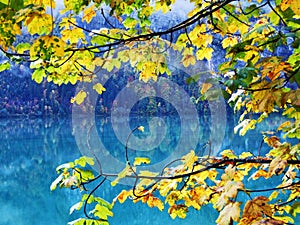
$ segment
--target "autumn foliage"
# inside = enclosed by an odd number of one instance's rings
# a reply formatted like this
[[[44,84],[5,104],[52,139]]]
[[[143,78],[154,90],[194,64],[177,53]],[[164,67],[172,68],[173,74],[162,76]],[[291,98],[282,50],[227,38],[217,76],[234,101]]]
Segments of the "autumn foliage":
[[[224,150],[219,156],[199,156],[192,151],[177,161],[170,164],[159,173],[138,170],[140,164],[151,163],[151,159],[137,158],[134,163],[127,160],[125,169],[118,174],[105,174],[100,171],[97,177],[86,165],[92,165],[96,162],[88,157],[83,157],[72,162],[61,165],[57,169],[59,176],[50,186],[53,191],[56,187],[79,188],[84,192],[88,184],[97,183],[96,188],[82,195],[82,200],[72,207],[71,211],[82,210],[85,216],[69,224],[108,224],[113,212],[114,204],[126,201],[141,202],[161,210],[167,210],[172,218],[186,218],[190,207],[200,211],[202,206],[210,204],[220,213],[215,222],[220,225],[272,225],[293,224],[300,210],[299,198],[300,188],[299,160],[300,146],[300,5],[300,0],[253,1],[213,0],[209,1],[189,0],[194,7],[183,21],[165,30],[156,30],[152,25],[152,16],[158,12],[169,13],[175,0],[146,1],[142,0],[129,1],[111,0],[64,0],[64,9],[60,11],[58,18],[53,15],[57,3],[53,0],[0,0],[0,49],[7,59],[18,63],[29,62],[32,70],[32,79],[39,83],[45,81],[54,83],[58,85],[82,82],[93,82],[93,90],[100,94],[106,90],[104,85],[97,81],[97,68],[103,68],[109,72],[129,64],[143,82],[157,81],[161,75],[172,75],[168,62],[168,51],[176,52],[183,67],[191,68],[200,60],[212,61],[216,42],[221,46],[224,53],[224,59],[215,71],[210,71],[210,78],[199,86],[200,98],[196,101],[225,97],[234,110],[240,113],[240,119],[234,131],[242,136],[274,112],[280,113],[285,119],[284,123],[278,125],[275,132],[263,132],[263,140],[269,147],[269,153],[262,155],[259,149],[250,149],[238,155],[231,149]],[[133,188],[123,191],[110,203],[94,195],[95,190],[105,182],[108,177],[114,177],[113,186],[118,184],[121,179],[128,178],[135,180]],[[89,24],[99,15],[103,17],[110,26],[90,30],[78,22]],[[75,104],[81,104],[89,94],[82,89],[71,101]],[[253,188],[252,184],[262,179],[272,182],[272,188]],[[0,70],[9,69],[9,64],[5,62],[0,65]],[[223,95],[215,95],[218,86],[222,86]]]

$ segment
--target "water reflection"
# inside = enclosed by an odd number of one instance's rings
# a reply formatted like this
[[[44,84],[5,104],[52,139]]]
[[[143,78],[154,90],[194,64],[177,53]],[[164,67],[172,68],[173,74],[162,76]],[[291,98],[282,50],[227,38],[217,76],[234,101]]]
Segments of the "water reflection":
[[[26,119],[18,119],[0,120],[0,149],[1,153],[0,158],[1,162],[0,167],[1,188],[0,195],[0,225],[16,224],[23,225],[27,224],[60,225],[67,224],[73,217],[68,215],[69,206],[78,201],[79,192],[65,190],[50,193],[49,186],[54,179],[56,166],[67,161],[71,161],[80,156],[81,150],[73,135],[78,131],[84,131],[83,127],[72,127],[72,122],[70,118],[63,119],[36,119],[32,120]],[[141,155],[150,157],[153,163],[158,163],[169,157],[180,140],[181,134],[185,129],[192,133],[195,128],[193,124],[189,124],[188,127],[182,127],[179,119],[175,117],[166,117],[160,122],[164,127],[161,133],[156,134],[158,139],[152,150],[146,148],[146,141],[144,151],[136,151],[133,147],[134,143],[131,144],[130,158]],[[151,209],[144,205],[134,206],[129,202],[123,205],[116,204],[115,215],[111,221],[111,225],[140,224],[182,224],[182,220],[172,220],[167,214],[166,210],[162,213],[155,209]],[[237,151],[251,151],[255,153],[260,146],[262,138],[259,132],[263,130],[272,130],[274,126],[281,123],[281,119],[275,116],[258,126],[256,130],[251,131],[243,138],[233,135],[233,128],[234,118],[229,118],[225,137],[221,148],[231,148]],[[97,137],[90,137],[92,148],[96,140],[101,140],[108,156],[124,164],[124,143],[117,138],[109,117],[97,117],[95,126]],[[216,213],[207,213],[213,211],[208,208],[200,212],[191,211],[184,223],[193,224],[198,224],[200,218],[207,218],[206,224],[213,224]],[[129,122],[131,129],[140,124],[145,126],[145,133],[138,133],[134,134],[137,139],[142,140],[151,134],[151,118],[136,118],[132,117]],[[196,151],[203,151],[202,147],[209,137],[209,129],[204,122],[206,118],[203,118],[197,141]],[[98,193],[111,201],[117,191],[127,187],[121,185],[112,190],[108,183]],[[268,149],[263,144],[262,151]],[[87,129],[91,124],[86,124]],[[188,136],[185,142],[189,142]],[[213,218],[208,218],[208,214]]]
[[[71,135],[71,125],[70,120],[58,120],[51,119],[47,120],[37,119],[33,120],[17,119],[10,119],[8,120],[0,120],[0,139],[1,143],[0,148],[1,153],[0,158],[1,162],[0,167],[1,174],[0,211],[0,225],[17,224],[43,224],[47,225],[60,224],[67,224],[69,219],[68,212],[68,206],[74,202],[72,198],[75,193],[63,191],[50,194],[49,186],[55,177],[55,168],[59,164],[79,156],[79,153]]]

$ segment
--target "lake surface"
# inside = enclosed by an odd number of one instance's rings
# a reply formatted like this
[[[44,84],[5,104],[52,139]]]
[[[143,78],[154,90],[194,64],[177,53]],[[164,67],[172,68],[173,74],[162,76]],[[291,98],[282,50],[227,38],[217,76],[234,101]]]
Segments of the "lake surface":
[[[280,119],[276,117],[272,118],[266,123],[259,125],[257,130],[251,131],[243,138],[233,135],[233,125],[235,121],[233,118],[227,118],[225,130],[221,132],[217,126],[213,132],[209,127],[212,123],[205,124],[205,115],[200,121],[196,128],[192,118],[182,122],[177,116],[161,116],[158,120],[153,117],[132,117],[128,119],[119,117],[119,125],[114,122],[110,117],[95,117],[93,126],[94,133],[84,129],[91,129],[86,118],[76,122],[71,118],[33,119],[24,119],[16,118],[0,120],[0,161],[0,176],[1,180],[0,193],[0,225],[16,224],[21,225],[65,225],[79,215],[69,215],[69,207],[79,201],[80,192],[62,189],[50,192],[50,184],[56,178],[55,169],[58,165],[75,159],[84,154],[90,154],[97,153],[102,164],[108,166],[107,171],[120,168],[124,165],[125,155],[124,150],[129,131],[140,125],[145,126],[145,133],[135,131],[128,143],[130,160],[137,156],[143,156],[150,157],[153,166],[149,169],[159,169],[164,162],[174,155],[182,153],[185,146],[188,152],[192,147],[200,154],[205,154],[204,144],[212,138],[212,134],[224,133],[215,147],[222,149],[233,148],[236,152],[243,151],[255,151],[259,148],[262,138],[258,131],[265,130],[272,130],[272,126],[280,124]],[[142,204],[134,204],[126,201],[123,205],[117,204],[114,209],[114,216],[110,221],[111,225],[147,224],[155,225],[168,224],[173,225],[186,224],[195,225],[199,223],[209,225],[214,223],[218,213],[206,206],[200,211],[190,211],[185,220],[178,219],[172,220],[165,209],[162,214],[158,209],[152,209]],[[112,189],[107,181],[102,189],[97,192],[100,196],[111,201],[121,189],[128,188],[124,183]],[[85,135],[89,136],[89,150],[84,143]],[[217,154],[220,149],[214,149],[213,154]],[[262,151],[267,148],[263,144]],[[105,151],[99,153],[99,148]],[[196,138],[192,137],[196,131]],[[95,146],[97,150],[90,150]],[[80,132],[85,134],[79,136]],[[179,145],[180,149],[176,150]]]

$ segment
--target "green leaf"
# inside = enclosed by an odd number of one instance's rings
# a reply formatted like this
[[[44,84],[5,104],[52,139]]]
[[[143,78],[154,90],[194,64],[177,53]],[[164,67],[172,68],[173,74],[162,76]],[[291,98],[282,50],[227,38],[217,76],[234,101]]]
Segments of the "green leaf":
[[[6,5],[8,5],[9,1],[10,0],[0,0],[0,3],[2,3]]]
[[[10,69],[10,64],[8,61],[4,63],[1,63],[0,68],[0,72],[2,72],[2,71]]]
[[[33,80],[38,83],[40,84],[43,80],[44,77],[46,77],[45,70],[40,68],[39,68],[35,70],[32,75],[32,80]]]
[[[10,0],[10,7],[16,10],[16,11],[22,9],[24,6],[24,0],[12,0],[14,1]],[[5,1],[7,0],[3,0],[1,1]]]
[[[30,49],[31,45],[30,43],[21,43],[16,46],[17,53],[22,54],[26,51]]]
[[[111,218],[113,215],[112,211],[106,207],[102,205],[98,204],[97,204],[95,208],[95,210],[94,215],[100,218],[101,219],[107,220],[109,215]]]
[[[106,37],[104,37],[100,35],[96,35],[92,37],[91,42],[93,45],[98,45],[102,46],[100,45],[105,45],[109,39]]]
[[[84,156],[83,157],[79,157],[81,158],[75,160],[74,163],[83,167],[84,167],[87,165],[85,164],[94,165],[94,159],[90,157]]]
[[[109,209],[111,210],[112,208],[112,204],[111,204],[105,200],[99,197],[95,197],[97,198],[93,199],[101,205],[104,206]]]
[[[137,22],[137,20],[135,20],[135,19],[131,17],[127,17],[123,23],[123,25],[127,28],[134,28],[136,26]]]
[[[201,73],[198,73],[198,74],[191,76],[186,79],[186,83],[189,85],[193,83],[197,83],[201,76]]]

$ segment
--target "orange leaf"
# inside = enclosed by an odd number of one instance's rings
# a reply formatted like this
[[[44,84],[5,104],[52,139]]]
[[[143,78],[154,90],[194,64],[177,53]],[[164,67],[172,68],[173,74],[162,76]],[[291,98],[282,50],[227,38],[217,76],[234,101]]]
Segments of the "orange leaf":
[[[122,192],[117,196],[117,200],[121,203],[125,203],[123,202],[131,195],[130,191],[122,190]]]
[[[267,171],[263,170],[258,170],[253,174],[252,174],[250,178],[254,180],[259,179],[257,178],[263,177],[267,179],[268,177],[269,179],[269,173]]]
[[[157,207],[161,212],[164,208],[164,205],[162,201],[158,198],[154,197],[151,195],[150,195],[147,202],[148,206],[152,208],[155,207]]]
[[[276,148],[280,146],[281,144],[282,143],[278,140],[280,140],[279,138],[275,136],[270,136],[272,137],[266,137],[264,138],[264,142],[266,143],[271,147]]]
[[[267,197],[263,196],[257,196],[259,197],[255,197],[253,200],[249,200],[246,204],[244,208],[242,218],[247,217],[251,219],[252,218],[253,220],[257,218],[257,217],[261,217],[263,215],[271,216],[272,214],[272,209],[270,205],[268,204],[269,200]]]
[[[203,83],[202,85],[201,94],[205,94],[207,90],[209,90],[212,86],[212,84],[210,83]]]

